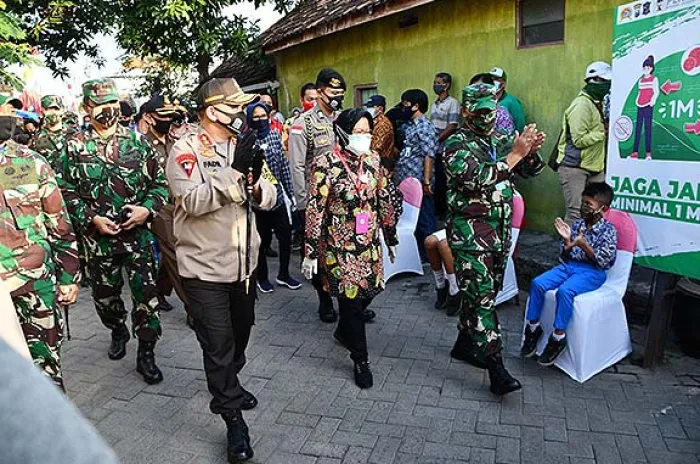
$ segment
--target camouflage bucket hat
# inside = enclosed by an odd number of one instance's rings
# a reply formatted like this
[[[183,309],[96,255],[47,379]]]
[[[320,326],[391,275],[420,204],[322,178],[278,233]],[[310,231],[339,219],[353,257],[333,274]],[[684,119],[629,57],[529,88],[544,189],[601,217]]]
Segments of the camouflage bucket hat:
[[[463,89],[462,96],[462,104],[464,108],[471,112],[475,112],[483,109],[493,111],[497,109],[497,102],[496,95],[498,87],[497,86],[483,83],[469,85]]]
[[[83,84],[83,97],[89,99],[93,102],[99,105],[100,104],[119,101],[119,94],[115,83],[112,79],[106,78],[99,79],[93,79],[88,81]]]
[[[64,107],[61,97],[54,95],[47,95],[41,98],[41,105],[42,109],[56,108],[63,111]]]

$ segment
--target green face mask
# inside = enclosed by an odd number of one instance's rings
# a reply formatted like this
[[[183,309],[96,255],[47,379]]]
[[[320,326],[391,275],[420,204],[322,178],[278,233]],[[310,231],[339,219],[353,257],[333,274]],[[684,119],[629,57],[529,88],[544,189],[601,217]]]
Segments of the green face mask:
[[[45,117],[45,121],[47,125],[51,127],[56,125],[60,123],[62,119],[61,115],[59,114],[47,114]]]
[[[497,114],[496,109],[485,114],[481,113],[474,114],[468,116],[469,122],[472,127],[478,131],[483,134],[490,134],[494,128]]]
[[[584,91],[596,101],[602,101],[606,95],[610,92],[611,84],[610,80],[603,82],[588,82],[584,88]]]

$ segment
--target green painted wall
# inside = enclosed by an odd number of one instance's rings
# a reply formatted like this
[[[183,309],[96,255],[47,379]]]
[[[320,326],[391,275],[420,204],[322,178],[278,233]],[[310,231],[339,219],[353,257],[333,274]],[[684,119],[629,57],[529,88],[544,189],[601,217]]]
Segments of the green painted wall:
[[[355,85],[377,83],[379,92],[387,97],[389,102],[396,102],[407,88],[421,88],[432,96],[432,81],[436,72],[449,71],[455,79],[452,94],[459,99],[460,90],[474,73],[487,71],[494,66],[502,66],[509,75],[508,90],[522,101],[528,122],[534,122],[550,136],[542,154],[548,158],[560,130],[562,112],[584,84],[582,80],[586,66],[592,61],[603,60],[610,62],[614,7],[624,2],[620,0],[567,0],[564,44],[519,49],[516,45],[516,2],[512,0],[491,1],[475,0],[440,0],[414,10],[420,23],[407,29],[398,29],[399,14],[308,42],[276,54],[278,76],[282,86],[279,92],[280,105],[285,110],[298,105],[298,90],[303,83],[315,80],[316,73],[323,67],[333,67],[345,75],[350,91]],[[548,169],[539,178],[529,181],[520,181],[519,188],[526,198],[527,218],[532,228],[551,231],[553,218],[564,213],[563,199],[557,175]],[[345,105],[353,104],[350,96]]]

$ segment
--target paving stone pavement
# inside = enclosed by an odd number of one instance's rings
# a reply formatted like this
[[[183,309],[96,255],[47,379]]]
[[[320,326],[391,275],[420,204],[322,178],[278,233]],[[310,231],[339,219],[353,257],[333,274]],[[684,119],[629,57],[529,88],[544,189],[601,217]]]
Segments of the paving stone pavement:
[[[299,291],[281,289],[260,298],[242,383],[261,400],[256,410],[245,412],[255,452],[253,463],[328,464],[548,463],[557,464],[660,463],[700,463],[700,362],[671,352],[665,365],[650,373],[625,361],[581,385],[554,368],[540,368],[535,361],[517,358],[524,308],[506,304],[499,309],[506,349],[506,366],[524,385],[523,391],[500,399],[489,393],[486,373],[451,359],[448,353],[456,337],[456,320],[434,309],[429,277],[396,278],[372,305],[379,317],[367,330],[375,386],[362,392],[354,385],[349,354],[331,338],[334,326],[321,323],[316,316],[316,296],[308,283]],[[110,333],[100,325],[89,296],[86,288],[70,315],[73,339],[64,344],[65,379],[69,396],[115,450],[123,463],[225,464],[225,425],[220,418],[211,414],[200,349],[193,333],[186,326],[181,303],[172,297],[176,310],[163,314],[164,335],[155,352],[165,377],[163,384],[148,387],[134,370],[136,342],[130,341],[126,358],[111,362],[106,355]]]

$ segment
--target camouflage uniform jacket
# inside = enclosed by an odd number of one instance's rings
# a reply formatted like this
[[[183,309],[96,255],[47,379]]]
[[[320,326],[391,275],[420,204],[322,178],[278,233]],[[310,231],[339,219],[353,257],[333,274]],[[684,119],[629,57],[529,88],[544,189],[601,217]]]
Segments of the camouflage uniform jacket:
[[[61,158],[62,177],[58,180],[64,193],[73,224],[84,239],[89,250],[96,256],[110,256],[116,253],[128,253],[140,250],[152,242],[152,235],[146,224],[127,231],[123,231],[116,236],[104,236],[97,233],[92,224],[92,220],[96,215],[116,220],[122,208],[128,204],[142,206],[151,211],[152,217],[156,215],[168,199],[168,190],[166,177],[154,151],[141,135],[119,126],[115,134],[107,139],[102,139],[94,130],[69,139]]]
[[[79,281],[79,264],[76,238],[73,232],[63,200],[52,171],[42,156],[9,140],[0,150],[0,189],[2,193],[2,202],[0,206],[0,277],[15,297],[34,291],[34,281],[43,280],[66,286]]]
[[[489,136],[481,136],[467,129],[461,129],[445,142],[444,162],[447,179],[447,196],[449,211],[447,229],[451,248],[469,252],[508,252],[510,244],[512,211],[512,201],[514,193],[514,172],[526,178],[538,175],[544,169],[544,162],[539,154],[535,154],[520,163],[512,173],[505,159],[512,149],[514,137],[496,130]]]
[[[31,148],[41,155],[47,160],[54,171],[59,175],[58,162],[60,157],[60,153],[64,150],[66,143],[66,132],[63,130],[53,132],[45,128],[39,131],[35,137]]]

